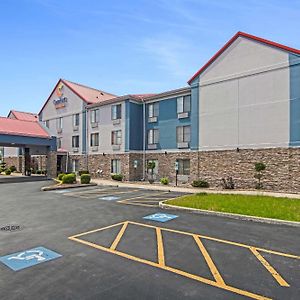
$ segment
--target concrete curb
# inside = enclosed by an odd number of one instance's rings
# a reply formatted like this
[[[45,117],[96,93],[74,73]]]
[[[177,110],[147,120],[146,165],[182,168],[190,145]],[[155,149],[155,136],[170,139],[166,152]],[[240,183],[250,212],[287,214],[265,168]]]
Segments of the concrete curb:
[[[165,202],[169,200],[165,200],[160,202],[159,203],[159,207],[165,209],[169,209],[180,210],[188,212],[206,215],[218,216],[247,221],[251,221],[270,224],[282,225],[286,225],[296,227],[300,227],[300,222],[282,220],[269,218],[257,217],[253,216],[245,215],[230,213],[218,212],[200,209],[196,209],[187,207],[183,207],[171,205],[164,203]]]
[[[62,184],[50,186],[44,187],[41,188],[41,191],[46,191],[59,190],[63,189],[80,188],[89,187],[93,186],[97,186],[97,184],[95,183],[91,183],[89,184],[68,184],[62,185]]]
[[[252,195],[267,196],[278,197],[300,199],[300,193],[273,192],[269,191],[255,190],[225,190],[211,189],[184,187],[167,186],[152,184],[154,185],[147,184],[129,183],[125,182],[121,182],[115,183],[110,180],[99,180],[92,180],[100,186],[108,186],[123,187],[143,189],[157,191],[164,191],[177,192],[191,194],[201,193],[214,194],[229,194]]]

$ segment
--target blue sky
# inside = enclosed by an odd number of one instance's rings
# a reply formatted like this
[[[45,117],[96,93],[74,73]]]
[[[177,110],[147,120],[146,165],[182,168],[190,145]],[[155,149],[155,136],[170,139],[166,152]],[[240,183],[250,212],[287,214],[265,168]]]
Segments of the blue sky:
[[[5,116],[10,109],[38,112],[59,78],[64,78],[120,95],[131,93],[154,93],[185,86],[188,79],[229,39],[238,31],[243,31],[300,49],[300,1],[262,1],[251,0],[247,1],[193,0],[127,0],[120,1],[90,0],[1,0],[0,5],[0,35],[1,39],[0,56],[0,115]]]

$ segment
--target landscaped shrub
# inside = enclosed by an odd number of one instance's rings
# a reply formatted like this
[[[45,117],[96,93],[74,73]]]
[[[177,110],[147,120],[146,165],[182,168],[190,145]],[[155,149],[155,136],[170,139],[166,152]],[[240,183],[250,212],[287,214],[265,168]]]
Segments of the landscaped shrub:
[[[78,171],[78,173],[79,177],[80,176],[84,174],[89,174],[89,171],[87,170],[82,170]]]
[[[112,174],[111,177],[113,180],[122,181],[123,179],[123,175],[121,174]]]
[[[11,173],[10,169],[6,169],[5,171],[5,175],[11,175]]]
[[[65,174],[62,178],[62,183],[65,184],[71,184],[76,182],[76,175],[73,173],[69,174]]]
[[[47,170],[43,170],[42,169],[41,174],[46,175],[47,174]]]
[[[0,164],[0,173],[3,172],[5,172],[6,168],[6,164],[7,163],[3,162]]]
[[[9,170],[12,172],[15,172],[17,170],[15,166],[10,166]]]
[[[60,173],[58,176],[58,180],[62,181],[63,176],[67,174],[64,173]]]
[[[42,171],[40,170],[38,170],[37,169],[36,174],[41,175],[42,173]]]
[[[204,188],[208,188],[209,187],[209,183],[207,181],[199,179],[200,180],[194,180],[191,185],[194,187]]]
[[[83,174],[80,176],[81,184],[89,184],[91,180],[91,175],[89,174]]]
[[[169,183],[169,179],[166,177],[164,177],[160,179],[161,184],[166,185],[170,184]]]
[[[260,173],[266,169],[266,165],[265,164],[261,162],[257,162],[256,164],[255,162],[255,168],[256,174],[253,176],[259,181],[256,184],[255,188],[258,189],[262,189],[263,187],[262,183],[261,182],[262,177],[263,179],[263,175],[264,174]]]
[[[233,179],[232,177],[228,177],[226,178],[222,178],[222,179],[221,183],[223,188],[226,189],[234,189],[235,187],[235,183],[234,185]]]

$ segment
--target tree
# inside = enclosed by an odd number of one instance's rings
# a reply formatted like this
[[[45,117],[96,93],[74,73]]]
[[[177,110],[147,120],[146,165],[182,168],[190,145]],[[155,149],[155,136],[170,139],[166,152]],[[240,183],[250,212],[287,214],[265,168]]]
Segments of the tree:
[[[255,162],[255,168],[256,174],[254,176],[258,181],[256,185],[256,189],[262,189],[263,187],[263,186],[261,182],[261,180],[263,177],[262,170],[263,172],[266,168],[266,165],[265,164],[261,162],[257,162],[256,164]]]
[[[150,184],[151,183],[155,182],[154,181],[153,177],[154,169],[156,165],[154,161],[149,161],[147,165],[147,169],[150,170],[151,170],[151,179],[149,179]]]

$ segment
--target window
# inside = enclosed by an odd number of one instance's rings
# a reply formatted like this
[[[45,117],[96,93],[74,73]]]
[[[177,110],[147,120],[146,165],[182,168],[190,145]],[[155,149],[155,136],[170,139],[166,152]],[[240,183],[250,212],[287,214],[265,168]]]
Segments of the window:
[[[63,126],[63,119],[64,118],[61,117],[57,118],[57,128],[58,130],[62,130]]]
[[[177,143],[186,143],[190,142],[191,134],[191,127],[189,126],[179,126],[181,127],[177,127]]]
[[[73,114],[73,127],[78,127],[79,125],[79,113],[75,114]]]
[[[121,104],[117,104],[119,105],[112,105],[111,110],[111,119],[114,120],[121,119]]]
[[[154,102],[156,103],[152,103],[148,104],[148,116],[149,118],[158,117],[159,113],[159,102]]]
[[[72,148],[79,148],[79,137],[77,134],[76,136],[72,136]]]
[[[91,139],[90,143],[91,147],[94,147],[99,146],[99,133],[92,133],[91,135]]]
[[[121,167],[120,160],[118,159],[114,159],[112,160],[111,161],[111,173],[118,174],[122,173],[121,172]]]
[[[58,149],[62,148],[62,138],[57,138],[57,147]]]
[[[111,144],[114,145],[121,145],[122,141],[122,131],[120,130],[116,130],[118,131],[112,131],[111,138]]]
[[[48,129],[50,125],[49,124],[49,120],[47,120],[45,121],[44,122],[45,125]]]
[[[191,108],[191,97],[189,94],[188,96],[178,97],[177,100],[177,113],[179,114],[183,113],[190,112]]]
[[[159,140],[159,130],[157,129],[150,129],[148,132],[148,144],[158,144]]]
[[[99,120],[98,114],[99,116],[99,110],[97,109],[93,109],[95,110],[91,110],[90,113],[90,117],[91,123],[97,123],[99,122],[98,118]]]
[[[179,159],[177,160],[178,164],[178,174],[181,175],[190,175],[190,160],[188,159]]]

